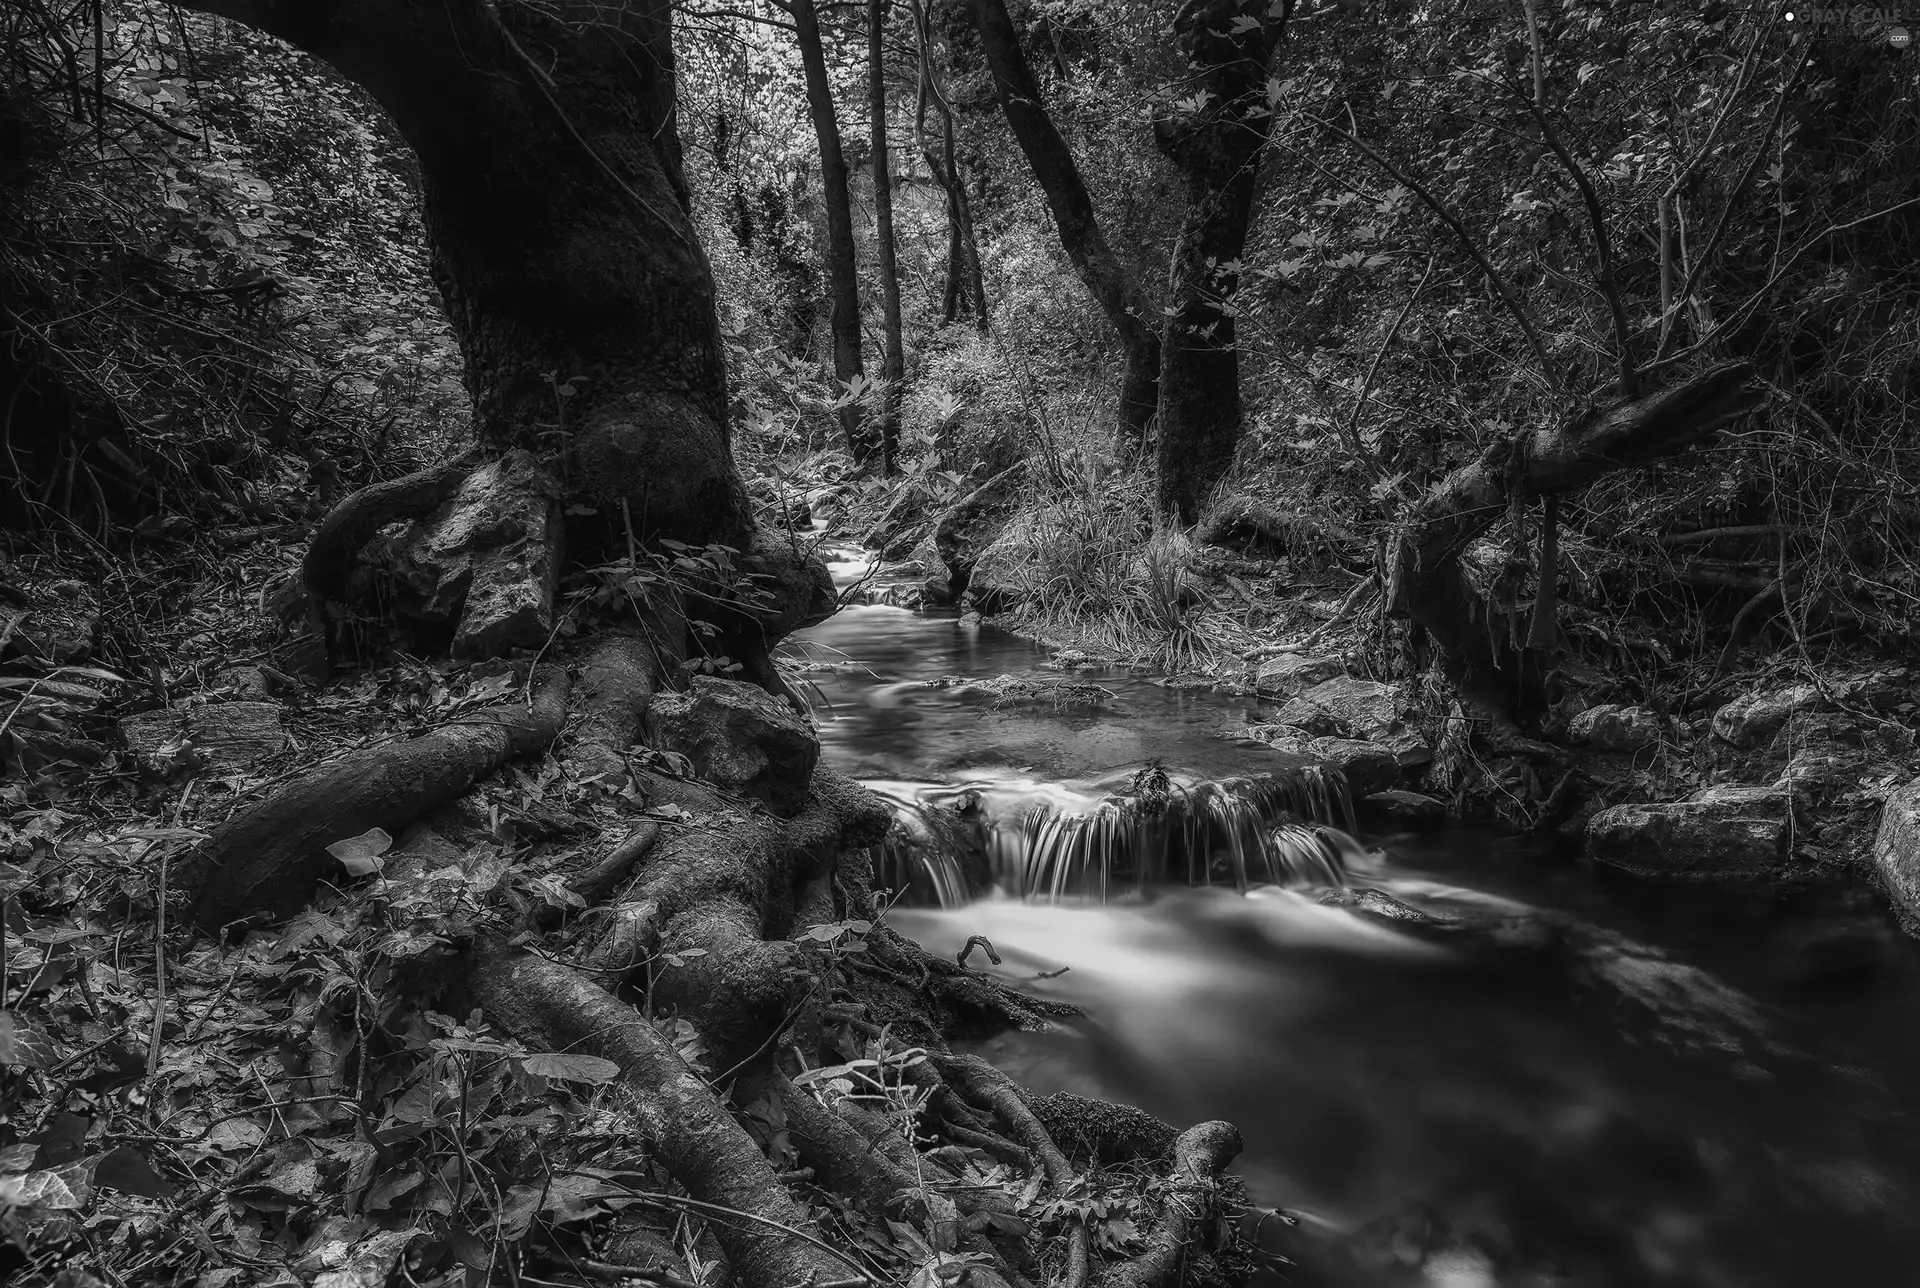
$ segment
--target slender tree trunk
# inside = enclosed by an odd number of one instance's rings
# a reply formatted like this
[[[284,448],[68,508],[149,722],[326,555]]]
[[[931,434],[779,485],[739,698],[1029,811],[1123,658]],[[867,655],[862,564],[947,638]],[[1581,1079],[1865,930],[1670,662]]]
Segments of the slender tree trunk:
[[[967,0],[1005,118],[1045,194],[1066,251],[1079,276],[1095,296],[1123,343],[1125,367],[1118,411],[1117,446],[1123,457],[1137,456],[1143,449],[1157,408],[1161,341],[1138,283],[1111,248],[1099,224],[1090,195],[1069,148],[1051,120],[1003,0]]]
[[[962,288],[965,275],[965,256],[961,241],[960,225],[956,215],[954,198],[950,194],[947,201],[948,229],[948,248],[942,298],[942,325],[950,325],[959,318],[964,298]]]
[[[952,324],[963,310],[971,310],[977,328],[983,332],[989,328],[983,276],[971,216],[971,206],[958,166],[953,109],[941,89],[934,65],[931,26],[926,6],[918,0],[910,0],[915,32],[918,67],[915,130],[929,170],[946,195],[949,232],[947,277],[943,290],[943,325]],[[938,110],[941,120],[941,146],[937,151],[928,138],[926,119],[930,104]]]
[[[963,286],[977,329],[986,333],[990,322],[977,239],[972,218],[972,206],[958,162],[952,108],[942,100],[941,104],[946,172],[950,177],[954,217],[958,222]]]
[[[844,157],[814,0],[790,0],[804,69],[809,113],[817,138],[821,161],[822,190],[828,237],[826,272],[832,312],[830,322],[835,376],[843,393],[863,377],[862,339],[847,163]],[[876,446],[864,425],[859,401],[850,401],[839,411],[842,429],[855,465],[865,467],[876,454]]]
[[[1156,498],[1161,512],[1190,525],[1233,462],[1243,428],[1234,297],[1257,184],[1259,159],[1272,116],[1265,94],[1269,61],[1286,18],[1243,16],[1239,0],[1186,0],[1175,17],[1176,36],[1188,61],[1196,108],[1175,107],[1155,121],[1158,146],[1186,175],[1187,208],[1172,264],[1170,312],[1162,340]]]
[[[896,470],[905,369],[900,298],[892,207],[892,181],[889,161],[887,122],[888,103],[884,77],[884,33],[892,0],[868,0],[868,65],[870,100],[872,169],[875,205],[877,258],[883,301],[884,344],[883,377],[885,383],[880,430],[880,443],[883,472],[891,476]]]
[[[389,0],[340,0],[317,6],[202,0],[192,6],[265,30],[329,62],[373,94],[419,158],[434,275],[462,350],[480,438],[494,447],[525,446],[551,461],[562,451],[556,383],[573,383],[564,405],[566,477],[579,508],[598,512],[571,520],[575,538],[598,544],[623,533],[629,515],[635,535],[742,544],[753,524],[728,441],[726,380],[712,274],[689,218],[675,120],[670,16],[666,4],[635,4],[586,22],[585,5],[495,7],[471,0],[415,4]],[[564,80],[543,68],[565,64]]]

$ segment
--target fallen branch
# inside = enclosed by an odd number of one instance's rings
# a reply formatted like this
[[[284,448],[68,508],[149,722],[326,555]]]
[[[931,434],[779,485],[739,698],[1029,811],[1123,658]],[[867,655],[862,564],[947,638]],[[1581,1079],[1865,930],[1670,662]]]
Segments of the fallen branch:
[[[1640,466],[1686,448],[1760,405],[1760,396],[1749,388],[1751,366],[1727,362],[1652,393],[1591,410],[1562,425],[1496,440],[1475,460],[1445,476],[1415,505],[1397,537],[1387,596],[1390,610],[1424,627],[1441,650],[1455,683],[1489,701],[1522,709],[1532,704],[1534,686],[1523,675],[1505,623],[1493,620],[1489,606],[1469,588],[1457,555],[1504,514],[1514,498],[1539,498],[1574,491],[1607,472]]]

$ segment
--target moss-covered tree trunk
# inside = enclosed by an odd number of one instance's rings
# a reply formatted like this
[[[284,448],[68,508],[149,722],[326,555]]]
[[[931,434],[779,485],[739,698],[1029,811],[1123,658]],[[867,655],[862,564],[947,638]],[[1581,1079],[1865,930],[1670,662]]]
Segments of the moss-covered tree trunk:
[[[1162,336],[1156,473],[1160,511],[1187,524],[1196,522],[1206,499],[1231,467],[1243,429],[1234,298],[1257,185],[1259,161],[1273,114],[1266,93],[1269,61],[1285,22],[1286,8],[1231,0],[1186,0],[1175,17],[1175,32],[1191,72],[1183,97],[1155,121],[1156,142],[1186,177],[1187,209],[1173,259],[1169,316]]]
[[[628,515],[637,534],[743,544],[752,522],[727,439],[725,376],[712,273],[689,220],[674,117],[673,57],[667,4],[640,3],[611,10],[583,5],[493,6],[473,1],[344,0],[297,5],[237,0],[201,0],[194,7],[258,27],[326,60],[369,91],[393,120],[419,160],[435,274],[464,357],[481,439],[492,446],[523,445],[542,453],[607,534],[622,529]]]

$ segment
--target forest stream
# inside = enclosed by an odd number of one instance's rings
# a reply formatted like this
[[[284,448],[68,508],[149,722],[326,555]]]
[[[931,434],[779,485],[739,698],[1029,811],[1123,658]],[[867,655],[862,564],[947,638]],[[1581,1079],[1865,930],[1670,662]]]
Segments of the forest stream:
[[[1268,772],[1277,757],[1222,738],[1258,701],[1168,687],[1141,675],[1099,674],[1112,699],[1091,712],[983,704],[953,677],[1058,679],[1032,641],[955,617],[869,604],[847,608],[794,642],[812,686],[826,759],[903,804],[963,796],[985,813],[996,888],[968,901],[949,874],[889,914],[895,926],[944,956],[981,934],[996,946],[1005,978],[1083,1009],[1086,1019],[1055,1033],[1006,1035],[982,1051],[1039,1095],[1063,1089],[1132,1103],[1177,1124],[1225,1117],[1247,1137],[1238,1168],[1257,1204],[1284,1210],[1261,1226],[1262,1246],[1289,1257],[1265,1282],[1340,1285],[1865,1285],[1909,1282],[1920,1233],[1911,1069],[1920,1050],[1920,962],[1869,912],[1840,905],[1712,916],[1485,831],[1341,834],[1333,873],[1235,860],[1247,883],[1113,882],[1104,901],[1034,880],[1035,817],[1083,814],[1155,761],[1186,785]],[[1338,883],[1391,896],[1376,904],[1326,898]],[[867,570],[849,555],[834,571],[844,583]]]

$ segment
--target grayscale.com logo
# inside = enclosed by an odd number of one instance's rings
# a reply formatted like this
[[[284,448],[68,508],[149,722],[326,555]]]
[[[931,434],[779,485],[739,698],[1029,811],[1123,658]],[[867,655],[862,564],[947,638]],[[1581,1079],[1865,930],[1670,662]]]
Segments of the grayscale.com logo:
[[[1789,6],[1781,12],[1782,21],[1795,26],[1848,28],[1866,35],[1880,31],[1895,49],[1905,49],[1910,45],[1912,37],[1908,28],[1902,24],[1902,14],[1896,10],[1862,6],[1826,6],[1809,4]]]

